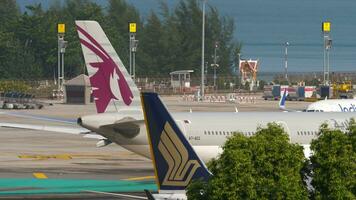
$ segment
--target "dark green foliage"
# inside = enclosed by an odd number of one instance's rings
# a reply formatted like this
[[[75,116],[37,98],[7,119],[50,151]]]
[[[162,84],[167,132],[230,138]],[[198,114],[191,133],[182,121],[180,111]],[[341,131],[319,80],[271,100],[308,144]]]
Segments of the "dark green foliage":
[[[228,140],[223,147],[224,151],[218,159],[214,160],[209,163],[209,168],[214,175],[207,184],[196,182],[189,186],[188,193],[189,199],[308,199],[307,189],[302,180],[302,172],[305,160],[302,147],[298,145],[289,143],[289,137],[280,126],[273,124],[269,124],[267,128],[258,130],[255,136],[248,138],[239,133]],[[203,198],[196,194],[201,190],[205,191]]]
[[[136,37],[139,41],[136,62],[137,74],[143,76],[148,75],[168,77],[168,73],[174,70],[194,69],[198,75],[201,67],[201,27],[202,19],[201,2],[194,0],[182,0],[176,8],[170,9],[162,0],[160,9],[158,13],[151,12],[144,20],[136,8],[123,0],[109,0],[108,5],[104,8],[89,0],[79,0],[53,1],[49,9],[45,11],[39,3],[27,7],[24,13],[20,13],[15,0],[0,0],[0,79],[53,79],[57,68],[57,23],[66,23],[66,30],[65,39],[68,43],[65,56],[65,77],[69,78],[85,72],[85,68],[74,22],[76,20],[95,20],[100,23],[123,62],[128,68],[129,58],[128,48],[129,44],[128,23],[135,22],[139,25]],[[220,58],[219,62],[220,66],[219,73],[230,73],[237,53],[240,49],[239,45],[233,41],[234,22],[229,18],[220,16],[216,8],[208,6],[206,17],[206,52],[205,57],[207,62],[212,63],[213,46],[215,41],[219,42],[218,54]]]
[[[267,82],[263,80],[260,80],[259,83],[258,91],[259,90],[263,91],[264,90],[264,86],[267,85]]]
[[[88,1],[67,0],[65,6],[61,7],[59,2],[54,2],[52,6],[47,10],[43,10],[41,4],[35,4],[27,7],[25,12],[21,14],[18,12],[9,12],[9,15],[15,15],[12,25],[0,33],[0,79],[53,79],[57,67],[57,23],[66,23],[66,33],[65,40],[69,41],[69,47],[66,49],[65,64],[66,77],[72,77],[84,71],[83,65],[82,55],[74,23],[74,19],[91,19],[103,21],[102,7]]]
[[[0,92],[9,92],[13,91],[20,92],[28,92],[30,90],[30,86],[28,86],[25,82],[17,81],[0,81]]]
[[[12,28],[14,23],[15,23],[18,18],[19,14],[19,10],[16,3],[16,0],[1,0],[0,3],[0,31],[6,31]]]
[[[311,158],[312,168],[313,171],[312,176],[312,184],[315,190],[313,194],[313,198],[318,199],[356,199],[356,130],[356,124],[354,120],[351,120],[349,129],[347,135],[339,130],[331,130],[327,125],[323,125],[321,129],[319,138],[311,143],[311,148],[314,152],[314,154]]]

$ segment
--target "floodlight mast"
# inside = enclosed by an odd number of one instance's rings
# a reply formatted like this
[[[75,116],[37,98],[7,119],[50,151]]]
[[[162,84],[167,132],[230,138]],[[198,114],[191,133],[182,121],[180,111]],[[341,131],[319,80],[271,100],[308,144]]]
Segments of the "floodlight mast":
[[[323,69],[323,79],[324,85],[330,85],[330,50],[332,46],[332,40],[330,35],[331,27],[331,23],[330,21],[326,21],[322,23],[322,29],[323,35],[324,49],[323,47],[324,52]]]
[[[57,70],[58,78],[58,95],[59,97],[63,96],[64,86],[63,88],[64,82],[64,56],[65,52],[68,42],[64,40],[65,30],[65,24],[58,24],[57,28],[58,34],[58,72]]]
[[[288,83],[288,46],[291,44],[287,41],[285,44],[285,79]]]
[[[136,35],[137,27],[136,23],[132,22],[130,22],[129,25],[129,53],[130,75],[135,82],[136,74],[136,68],[135,55],[137,50],[138,40],[137,41],[135,37]]]
[[[203,0],[203,6],[202,23],[202,49],[201,72],[201,101],[203,101],[204,95],[204,89],[205,91],[204,84],[204,71],[205,73],[204,67],[205,61],[204,57],[205,49],[205,9],[207,0]]]
[[[214,71],[214,75],[213,80],[214,80],[213,84],[215,92],[217,89],[216,84],[217,74],[216,76],[216,71],[219,66],[219,64],[217,64],[217,63],[219,56],[217,56],[217,50],[219,46],[218,42],[215,42],[214,49],[214,55],[212,56],[213,58],[213,64],[210,65],[212,66]]]

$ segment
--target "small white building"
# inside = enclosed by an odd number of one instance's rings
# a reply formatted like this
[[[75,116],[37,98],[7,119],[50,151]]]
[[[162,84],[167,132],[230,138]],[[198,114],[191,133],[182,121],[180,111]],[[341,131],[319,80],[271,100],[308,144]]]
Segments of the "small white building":
[[[190,77],[190,73],[192,73],[195,71],[193,70],[178,70],[180,71],[175,71],[170,73],[171,79],[171,85],[174,91],[180,90],[179,91],[181,92],[188,88],[190,89],[191,85],[190,86],[191,81]]]

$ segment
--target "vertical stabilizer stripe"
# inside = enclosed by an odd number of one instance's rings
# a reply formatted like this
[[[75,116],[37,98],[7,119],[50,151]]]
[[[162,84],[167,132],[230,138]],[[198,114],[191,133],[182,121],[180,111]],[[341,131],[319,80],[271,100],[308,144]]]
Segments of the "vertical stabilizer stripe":
[[[148,139],[150,150],[151,158],[153,165],[155,174],[155,178],[156,184],[158,188],[158,192],[160,189],[160,185],[158,176],[158,172],[156,166],[156,162],[152,146],[151,137],[150,133],[147,119],[147,115],[145,105],[143,101],[143,95],[142,93],[140,94],[141,98],[141,103],[143,111],[144,119],[146,127],[146,131],[147,133]]]

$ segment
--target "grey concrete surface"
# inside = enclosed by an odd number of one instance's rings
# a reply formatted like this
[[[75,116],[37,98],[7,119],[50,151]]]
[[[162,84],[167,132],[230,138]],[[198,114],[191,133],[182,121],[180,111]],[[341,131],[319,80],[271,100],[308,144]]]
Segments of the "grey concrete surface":
[[[97,140],[93,139],[83,138],[82,136],[41,131],[23,130],[7,128],[0,128],[0,178],[28,178],[32,177],[35,172],[44,173],[50,178],[102,179],[115,180],[126,179],[140,177],[144,179],[152,180],[154,174],[151,161],[128,151],[119,146],[114,144],[101,148],[95,148]],[[229,103],[209,103],[189,102],[183,101],[181,97],[177,96],[164,96],[163,100],[171,112],[189,112],[190,108],[193,112],[208,111],[235,112],[235,106],[240,112],[255,111],[269,111],[280,112],[277,105],[278,101],[271,101],[257,100],[256,104],[248,103],[241,104]],[[94,104],[86,105],[69,105],[58,103],[51,106],[47,106],[41,110],[12,110],[9,112],[18,112],[30,114],[63,118],[70,119],[75,119],[79,116],[96,113]],[[28,119],[5,115],[1,113],[7,110],[0,110],[0,118],[0,122],[55,125],[64,125],[56,122],[48,122],[32,119]],[[294,109],[303,109],[310,103],[302,102],[287,102],[289,108]],[[96,197],[100,199],[105,198],[105,195],[94,196],[90,194],[87,199],[92,199]],[[67,198],[66,196],[54,195],[53,198]],[[81,198],[81,196],[70,196],[71,199]]]

